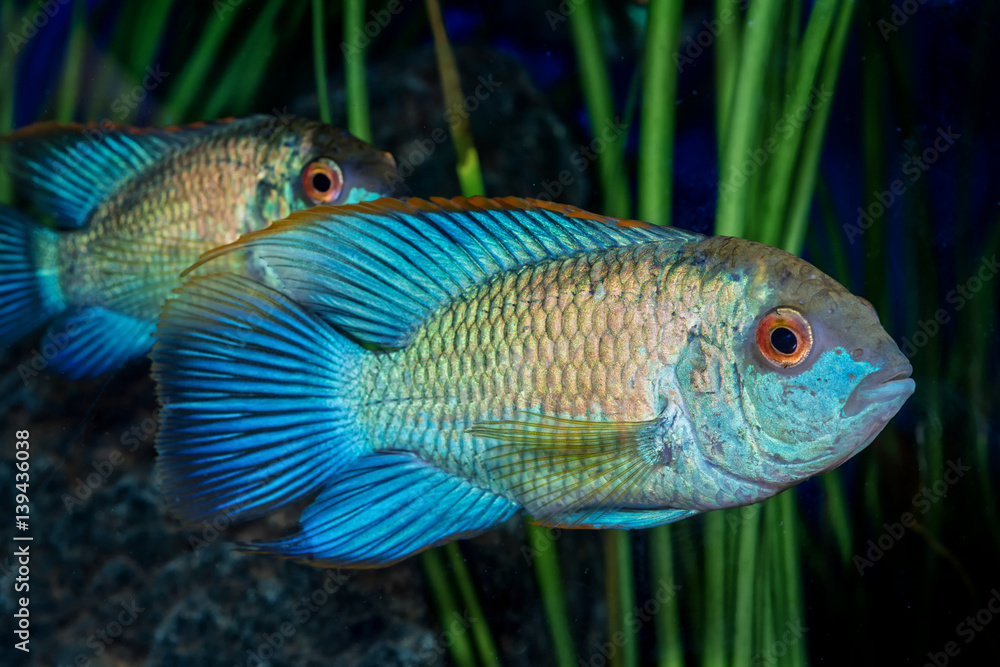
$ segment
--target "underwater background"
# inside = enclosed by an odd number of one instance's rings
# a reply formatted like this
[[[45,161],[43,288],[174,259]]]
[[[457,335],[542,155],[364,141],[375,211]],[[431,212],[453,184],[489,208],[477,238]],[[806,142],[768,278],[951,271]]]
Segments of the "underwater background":
[[[871,446],[838,469],[755,506],[715,512],[649,531],[551,531],[513,520],[482,537],[451,544],[381,570],[323,570],[233,550],[231,543],[295,524],[292,515],[244,526],[186,527],[166,512],[152,478],[157,407],[146,361],[99,380],[76,383],[46,372],[33,340],[0,351],[0,496],[10,511],[0,525],[0,612],[4,619],[0,665],[609,665],[1000,664],[1000,520],[998,516],[998,298],[1000,195],[997,64],[1000,3],[940,0],[779,2],[775,0],[487,2],[249,0],[108,2],[2,0],[0,4],[0,132],[47,120],[166,125],[257,113],[330,119],[392,154],[414,196],[515,195],[552,199],[607,214],[760,240],[800,254],[871,302],[913,366],[917,392]],[[15,649],[19,531],[14,520],[16,433],[30,431],[30,654]],[[462,90],[442,75],[438,58],[450,42]],[[7,177],[0,177],[0,202],[20,203]]]

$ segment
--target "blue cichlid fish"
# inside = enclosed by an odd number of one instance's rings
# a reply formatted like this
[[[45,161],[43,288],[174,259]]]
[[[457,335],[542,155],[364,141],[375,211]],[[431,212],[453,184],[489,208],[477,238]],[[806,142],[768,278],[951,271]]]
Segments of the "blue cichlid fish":
[[[109,125],[36,124],[0,138],[0,152],[19,189],[53,226],[42,226],[16,210],[0,206],[0,344],[9,344],[43,325],[50,327],[38,346],[44,367],[75,378],[99,375],[148,352],[162,303],[180,283],[179,275],[203,253],[297,210],[320,204],[354,203],[394,193],[391,184],[400,181],[393,158],[335,127],[299,118],[282,121],[264,115],[170,128],[137,128]],[[25,363],[18,366],[23,378],[36,375],[42,368]]]
[[[301,531],[276,542],[244,545],[310,562],[340,566],[381,566],[450,540],[483,532],[519,511],[548,526],[643,529],[709,510],[752,504],[839,465],[869,444],[914,391],[910,364],[881,326],[872,306],[797,256],[747,240],[702,235],[595,215],[572,207],[521,199],[390,200],[300,212],[203,257],[194,276],[164,308],[151,357],[163,410],[157,439],[159,480],[167,503],[189,522],[255,518],[300,499],[312,500],[300,518]],[[234,256],[242,258],[244,272],[228,272]]]

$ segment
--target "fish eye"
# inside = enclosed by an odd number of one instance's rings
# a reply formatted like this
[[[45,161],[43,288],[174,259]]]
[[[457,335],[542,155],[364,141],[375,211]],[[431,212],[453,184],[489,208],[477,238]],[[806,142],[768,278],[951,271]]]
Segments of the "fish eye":
[[[315,204],[326,204],[334,202],[339,196],[343,188],[343,175],[338,163],[328,158],[318,158],[307,165],[302,173],[302,183],[306,196]]]
[[[779,307],[765,315],[757,325],[756,340],[759,351],[770,364],[779,368],[790,368],[801,364],[808,356],[813,344],[813,337],[811,327],[805,317],[795,309]]]

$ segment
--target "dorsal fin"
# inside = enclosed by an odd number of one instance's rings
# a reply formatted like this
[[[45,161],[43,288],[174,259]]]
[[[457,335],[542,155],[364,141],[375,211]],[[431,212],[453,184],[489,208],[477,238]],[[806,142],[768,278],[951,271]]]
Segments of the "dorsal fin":
[[[87,225],[95,208],[117,190],[171,153],[199,142],[214,134],[261,122],[266,116],[259,115],[242,119],[225,119],[213,122],[161,128],[141,128],[104,123],[87,124],[47,122],[32,124],[0,138],[0,156],[6,169],[17,181],[18,189],[38,206],[41,213],[52,217],[56,225],[63,228],[79,228]]]
[[[570,206],[514,197],[500,198],[383,199],[356,205],[333,207],[324,206],[298,212],[264,230],[246,234],[234,243],[208,252],[190,271],[230,252],[248,252],[269,283],[337,328],[364,343],[391,348],[403,347],[435,308],[498,273],[540,261],[614,247],[653,242],[671,242],[679,246],[705,237],[681,230],[598,215]]]

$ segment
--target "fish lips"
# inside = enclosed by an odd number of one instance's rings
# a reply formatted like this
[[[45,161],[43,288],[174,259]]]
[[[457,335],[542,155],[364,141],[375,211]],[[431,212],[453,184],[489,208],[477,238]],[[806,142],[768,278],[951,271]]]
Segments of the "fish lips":
[[[881,369],[866,376],[851,393],[844,405],[842,412],[844,417],[854,417],[871,406],[884,406],[879,412],[887,412],[890,418],[915,390],[915,383],[910,377],[913,369],[908,362]]]
[[[850,445],[845,447],[845,441],[841,439],[823,455],[809,462],[819,472],[824,472],[836,468],[870,444],[915,390],[915,382],[909,377],[913,369],[907,362],[880,370],[870,374],[855,388],[842,408],[842,418],[852,418],[868,410],[861,427],[851,430],[849,438]]]

